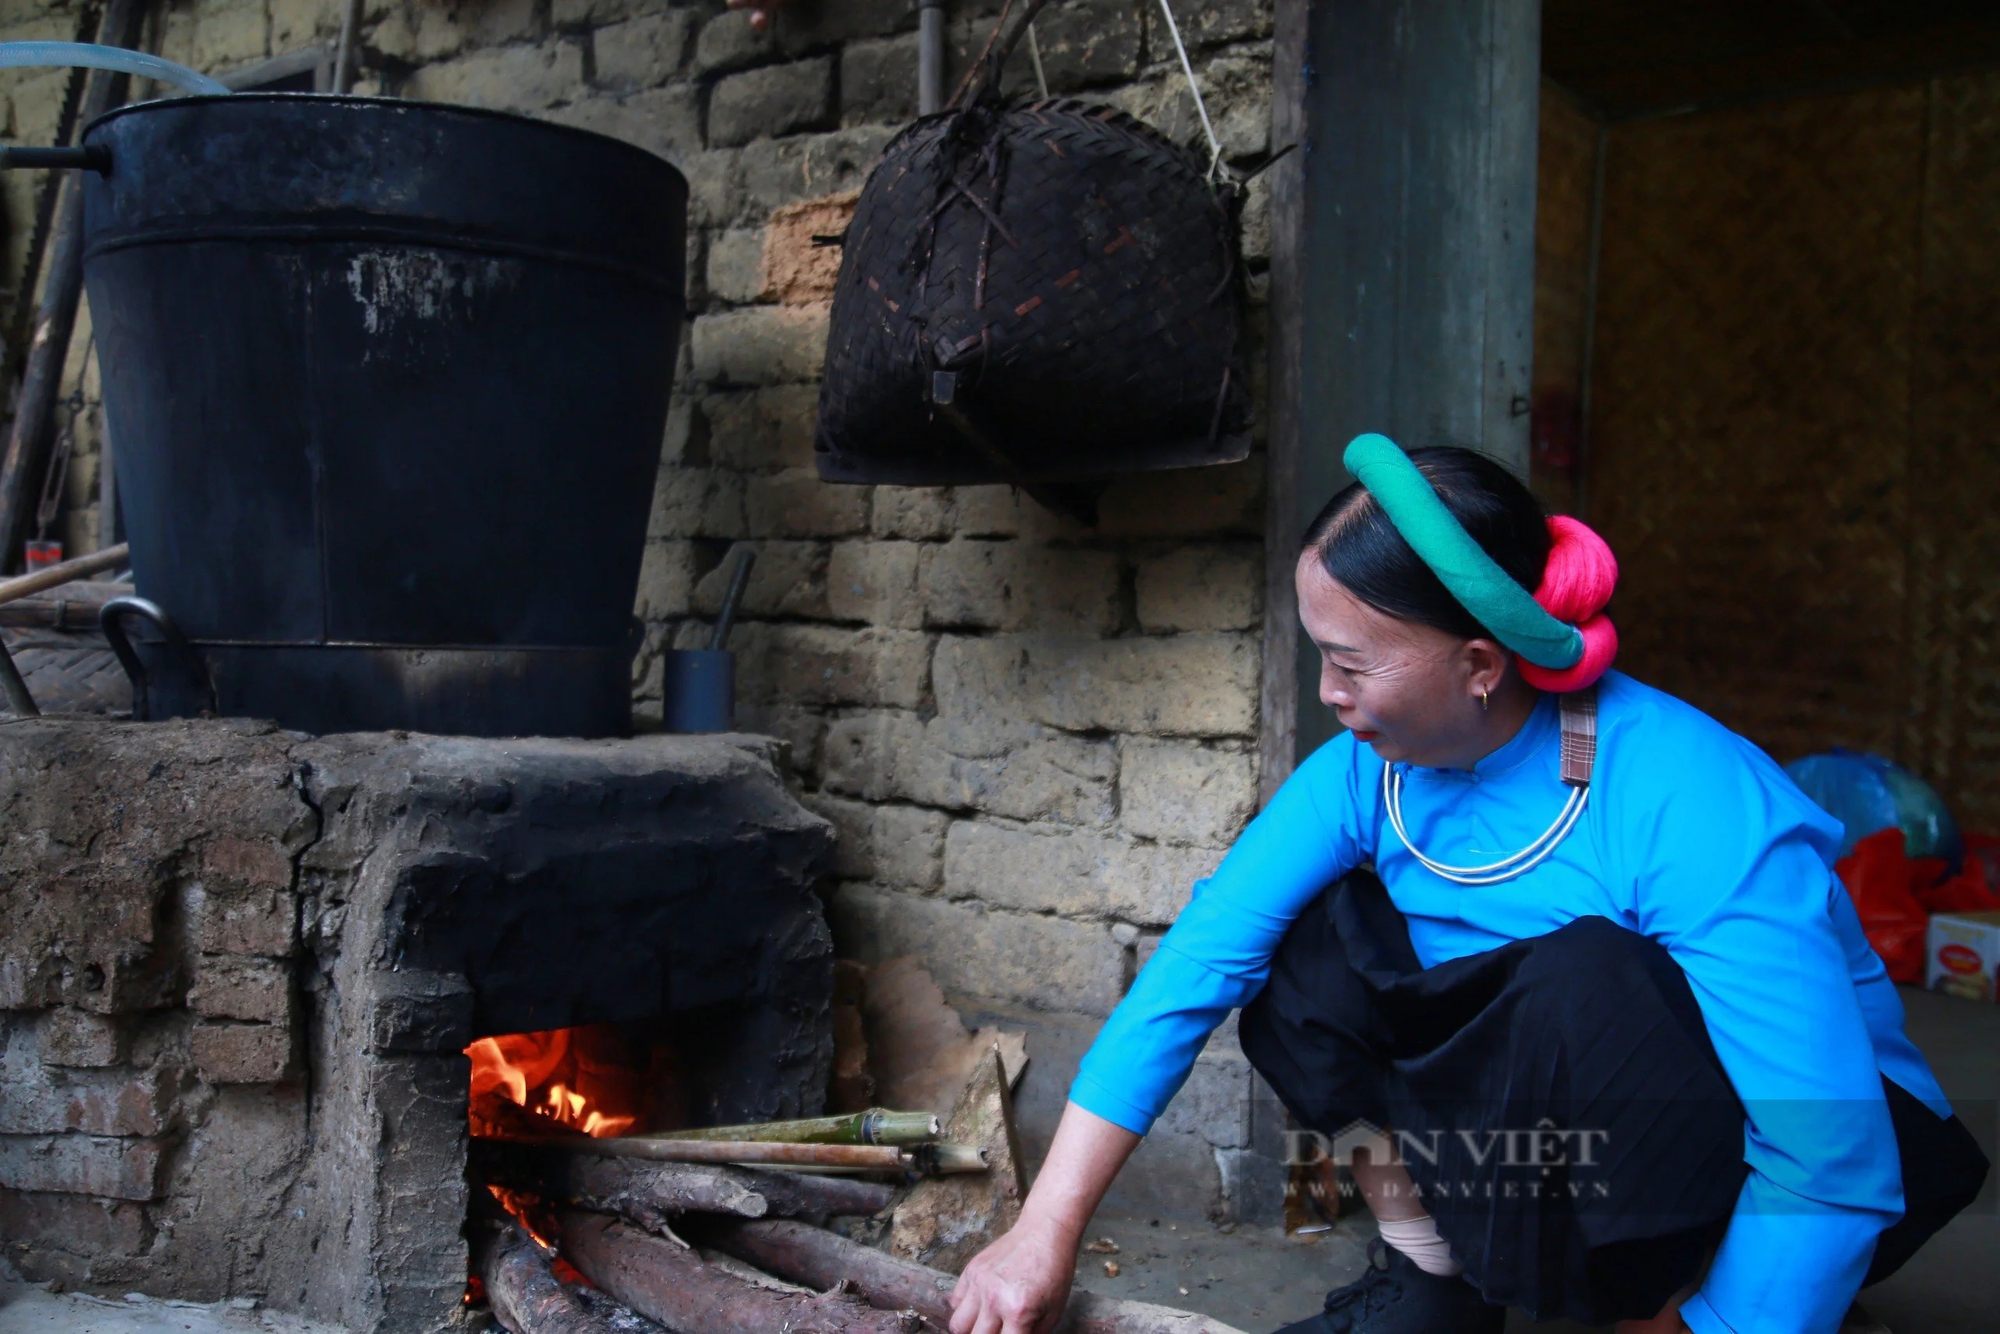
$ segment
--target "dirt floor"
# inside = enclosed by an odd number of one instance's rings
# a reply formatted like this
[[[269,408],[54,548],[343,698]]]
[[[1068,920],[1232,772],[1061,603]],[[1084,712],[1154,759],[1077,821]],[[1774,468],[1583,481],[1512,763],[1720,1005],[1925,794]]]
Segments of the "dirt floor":
[[[1198,1310],[1253,1334],[1261,1334],[1316,1312],[1327,1289],[1352,1281],[1361,1271],[1372,1225],[1365,1214],[1344,1219],[1335,1231],[1312,1237],[1287,1237],[1276,1228],[1239,1228],[1226,1232],[1209,1225],[1104,1215],[1093,1221],[1091,1237],[1110,1237],[1120,1248],[1116,1256],[1085,1254],[1079,1267],[1079,1283],[1090,1290]],[[1895,1334],[1961,1334],[1994,1327],[2000,1292],[2000,1211],[1996,1211],[1994,1182],[1989,1179],[1984,1197],[1945,1229],[1898,1274],[1864,1294],[1862,1303]],[[1926,1054],[1955,1107],[1993,1158],[2000,1100],[2000,1005],[1989,1006],[1904,988],[1909,1035]],[[1515,1311],[1508,1334],[1578,1334],[1584,1327],[1565,1323],[1537,1324]],[[1120,1267],[1116,1278],[1102,1271],[1107,1258]]]
[[[337,1328],[266,1310],[250,1300],[210,1305],[165,1301],[132,1294],[121,1300],[48,1292],[45,1287],[22,1283],[10,1272],[0,1266],[0,1334],[342,1334]]]

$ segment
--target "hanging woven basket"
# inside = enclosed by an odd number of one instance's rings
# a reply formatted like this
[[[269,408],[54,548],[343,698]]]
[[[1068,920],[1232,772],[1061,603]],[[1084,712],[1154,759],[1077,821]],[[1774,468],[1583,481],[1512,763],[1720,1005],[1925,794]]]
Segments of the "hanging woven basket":
[[[816,439],[819,474],[828,481],[924,485],[1011,481],[1074,511],[1076,491],[1047,486],[1130,472],[1237,461],[1247,455],[1251,412],[1239,352],[1244,287],[1237,257],[1241,191],[1231,180],[1211,181],[1205,162],[1124,113],[1065,98],[1005,105],[997,94],[1000,66],[1040,3],[1029,3],[1010,26],[1005,22],[951,107],[918,121],[891,142],[864,187],[845,241],[832,312]]]

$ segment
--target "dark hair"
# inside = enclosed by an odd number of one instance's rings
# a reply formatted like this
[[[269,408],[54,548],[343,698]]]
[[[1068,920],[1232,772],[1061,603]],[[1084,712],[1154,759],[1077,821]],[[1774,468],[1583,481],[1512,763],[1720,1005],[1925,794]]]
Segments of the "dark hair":
[[[1301,549],[1316,552],[1324,571],[1361,601],[1390,616],[1438,629],[1465,639],[1493,636],[1459,603],[1398,532],[1368,490],[1356,481],[1337,493],[1306,530]],[[1545,511],[1526,486],[1509,471],[1484,455],[1456,446],[1411,449],[1409,456],[1468,534],[1512,577],[1531,592],[1539,585],[1551,547]]]

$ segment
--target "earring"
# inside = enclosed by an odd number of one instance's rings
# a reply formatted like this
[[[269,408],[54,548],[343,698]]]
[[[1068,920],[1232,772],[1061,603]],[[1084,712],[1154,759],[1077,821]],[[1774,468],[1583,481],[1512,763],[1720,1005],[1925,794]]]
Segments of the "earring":
[[[1488,690],[1482,687],[1481,698],[1482,712],[1487,711],[1488,707]]]

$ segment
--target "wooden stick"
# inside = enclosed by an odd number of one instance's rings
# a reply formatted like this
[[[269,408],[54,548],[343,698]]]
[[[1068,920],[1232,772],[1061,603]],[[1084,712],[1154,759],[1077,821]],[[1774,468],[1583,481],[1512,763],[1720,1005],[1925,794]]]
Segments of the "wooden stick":
[[[922,1323],[915,1314],[879,1310],[845,1294],[809,1295],[758,1288],[715,1265],[706,1264],[688,1250],[597,1213],[566,1212],[559,1216],[565,1254],[593,1283],[629,1307],[673,1329],[698,1334],[764,1334],[785,1330],[813,1330],[820,1334],[916,1334]]]
[[[648,1159],[653,1161],[734,1164],[789,1164],[848,1167],[889,1172],[903,1172],[911,1160],[898,1148],[883,1146],[765,1143],[734,1141],[686,1141],[620,1137],[534,1140],[523,1137],[491,1137],[497,1142],[526,1143],[574,1154]]]
[[[0,626],[17,627],[46,627],[62,630],[97,630],[99,612],[103,603],[117,597],[133,596],[134,588],[130,583],[87,581],[17,599],[0,606]]]
[[[940,1119],[929,1112],[901,1112],[877,1108],[855,1113],[802,1120],[664,1131],[641,1136],[650,1139],[702,1140],[873,1145],[914,1145],[935,1141],[941,1133]]]
[[[0,605],[124,564],[129,553],[129,544],[119,544],[90,554],[66,561],[37,572],[0,581]]]
[[[856,1243],[835,1233],[791,1221],[765,1220],[720,1223],[702,1230],[700,1240],[781,1276],[816,1287],[849,1281],[870,1304],[885,1309],[910,1310],[940,1328],[948,1325],[954,1276]],[[1104,1297],[1074,1289],[1057,1334],[1241,1334],[1231,1327],[1206,1316],[1149,1303]]]
[[[485,1251],[479,1270],[492,1311],[501,1324],[513,1334],[619,1334],[615,1326],[588,1311],[576,1295],[555,1278],[548,1260],[539,1248],[518,1226],[511,1223],[501,1228]]]

